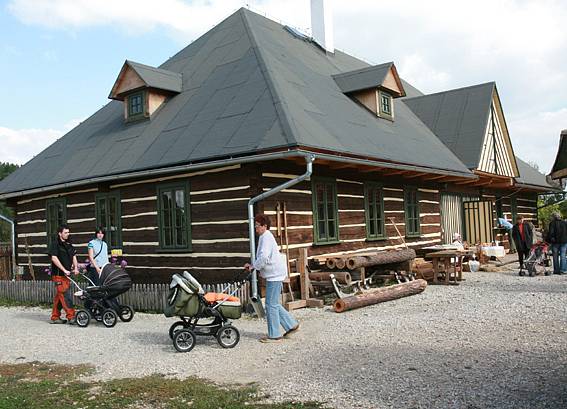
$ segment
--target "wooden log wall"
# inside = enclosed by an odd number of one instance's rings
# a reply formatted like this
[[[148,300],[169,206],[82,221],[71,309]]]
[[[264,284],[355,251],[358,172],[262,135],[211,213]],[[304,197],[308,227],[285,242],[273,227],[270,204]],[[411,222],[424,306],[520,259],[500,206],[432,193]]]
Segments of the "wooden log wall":
[[[86,245],[93,235],[96,223],[95,214],[95,194],[99,192],[120,192],[123,254],[128,263],[128,270],[136,282],[168,282],[173,273],[189,269],[199,280],[210,283],[230,281],[243,276],[242,267],[249,259],[247,205],[251,192],[249,172],[251,167],[243,168],[239,165],[151,179],[126,181],[110,185],[85,188],[78,190],[35,196],[19,200],[15,204],[17,215],[18,264],[23,266],[29,278],[28,257],[26,250],[26,240],[37,279],[48,278],[43,270],[50,264],[47,254],[46,211],[46,199],[64,197],[67,201],[67,217],[73,242],[77,249],[80,263],[87,257]],[[192,250],[180,252],[160,250],[159,245],[157,202],[157,189],[160,184],[189,181]]]
[[[250,195],[250,180],[247,169],[239,167],[229,167],[221,172],[205,172],[187,177],[161,179],[143,183],[126,182],[111,186],[112,189],[120,189],[122,206],[122,232],[124,256],[128,262],[128,268],[142,282],[164,282],[169,280],[172,274],[179,271],[188,270],[199,280],[208,283],[229,281],[242,276],[242,267],[249,259],[249,251],[247,205]],[[179,252],[159,250],[159,235],[156,191],[160,183],[170,183],[188,180],[190,187],[191,240],[192,250]]]
[[[11,204],[16,210],[17,261],[19,265],[24,267],[25,278],[29,278],[29,257],[37,279],[47,279],[44,269],[50,265],[50,261],[47,255],[46,210],[46,201],[53,198],[65,198],[67,203],[67,222],[72,233],[72,240],[77,249],[80,263],[88,256],[86,248],[88,241],[92,238],[95,227],[94,198],[99,188],[90,186],[61,192],[33,196],[20,199]]]
[[[409,246],[414,248],[439,243],[441,238],[439,203],[439,191],[434,185],[419,187],[421,236],[416,238],[405,238],[405,219],[403,186],[407,181],[391,178],[375,178],[351,171],[344,170],[338,171],[315,165],[314,176],[333,177],[337,182],[339,229],[340,244],[314,245],[311,181],[305,181],[265,200],[259,209],[272,217],[272,232],[276,234],[276,203],[286,201],[288,211],[288,233],[290,246],[290,259],[295,260],[298,256],[298,249],[308,247],[310,257],[370,251],[379,251],[403,246],[392,223],[388,218],[393,217],[397,227]],[[386,234],[387,238],[383,240],[370,241],[366,239],[366,232],[364,202],[364,180],[383,183]],[[303,173],[305,168],[279,162],[261,167],[261,188],[266,191]]]
[[[43,270],[49,265],[46,243],[46,199],[64,197],[67,201],[67,217],[80,262],[86,258],[86,245],[92,237],[95,226],[95,195],[100,192],[120,192],[121,205],[123,253],[135,282],[158,283],[168,282],[172,274],[181,270],[189,270],[205,283],[224,282],[242,278],[242,266],[249,258],[247,203],[249,198],[302,174],[305,170],[304,166],[283,161],[275,161],[256,165],[238,165],[161,177],[122,181],[111,184],[91,186],[12,200],[9,204],[16,208],[17,260],[29,277],[27,247],[37,279],[47,278]],[[388,218],[393,217],[397,228],[405,237],[405,220],[403,187],[410,184],[418,187],[420,211],[421,235],[416,238],[405,238],[409,246],[416,248],[441,242],[440,189],[434,183],[425,184],[418,181],[358,172],[354,169],[333,169],[315,164],[314,176],[335,177],[337,184],[340,244],[314,245],[311,182],[305,181],[259,203],[255,211],[263,211],[272,217],[272,231],[276,234],[276,203],[285,201],[287,205],[289,247],[291,260],[297,259],[300,248],[308,248],[310,257],[392,249],[402,247],[394,225]],[[189,197],[190,203],[192,250],[179,252],[159,250],[157,188],[161,183],[186,182],[190,185]],[[383,184],[386,239],[373,241],[366,240],[364,204],[364,181],[378,182]],[[520,192],[517,197],[518,212],[536,223],[537,195],[527,192]],[[493,200],[508,193],[486,191],[484,197]],[[510,198],[505,198],[502,203],[505,214],[510,219]]]

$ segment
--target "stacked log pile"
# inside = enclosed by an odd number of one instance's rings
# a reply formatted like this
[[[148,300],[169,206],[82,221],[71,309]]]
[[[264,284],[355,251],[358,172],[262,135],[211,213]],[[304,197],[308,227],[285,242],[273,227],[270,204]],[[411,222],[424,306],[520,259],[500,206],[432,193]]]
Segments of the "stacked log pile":
[[[380,265],[391,265],[404,263],[408,267],[412,264],[406,263],[416,258],[415,250],[408,248],[404,248],[402,249],[385,251],[366,254],[357,254],[332,257],[327,258],[325,263],[327,268],[331,269],[344,269],[345,267],[349,270],[353,271],[365,267],[374,267]],[[409,270],[409,267],[404,270]]]
[[[421,293],[427,287],[427,282],[422,279],[421,279],[386,287],[379,288],[359,294],[335,300],[334,305],[334,310],[339,313],[350,310],[383,302]]]

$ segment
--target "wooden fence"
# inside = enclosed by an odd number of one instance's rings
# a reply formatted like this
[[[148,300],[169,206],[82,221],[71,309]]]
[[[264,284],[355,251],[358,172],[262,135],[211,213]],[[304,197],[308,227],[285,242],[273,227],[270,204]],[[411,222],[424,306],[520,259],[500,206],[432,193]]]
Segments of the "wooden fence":
[[[12,276],[12,247],[3,243],[0,243],[0,280],[9,280]]]
[[[54,295],[54,287],[51,281],[20,281],[0,280],[0,299],[24,303],[24,304],[51,303]],[[169,284],[133,284],[132,288],[127,292],[119,297],[120,302],[131,306],[136,310],[159,312],[163,312],[163,309],[169,289]],[[235,288],[236,284],[203,285],[206,292],[220,292],[229,286],[228,292],[232,292]],[[247,305],[249,301],[249,283],[247,282],[234,294],[241,299],[242,305]],[[74,301],[77,306],[82,303],[75,297]]]

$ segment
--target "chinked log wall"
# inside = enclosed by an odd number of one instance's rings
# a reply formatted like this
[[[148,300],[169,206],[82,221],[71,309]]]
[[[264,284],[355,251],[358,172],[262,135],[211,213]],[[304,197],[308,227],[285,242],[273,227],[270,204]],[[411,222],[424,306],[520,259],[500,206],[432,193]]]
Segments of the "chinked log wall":
[[[285,201],[287,205],[288,230],[290,253],[290,259],[295,260],[299,254],[299,248],[308,248],[309,257],[345,253],[386,250],[403,246],[394,227],[389,218],[393,217],[397,227],[411,248],[439,243],[441,235],[439,204],[439,191],[434,185],[426,186],[413,182],[419,189],[421,236],[416,238],[405,238],[405,215],[403,186],[408,182],[393,178],[383,178],[368,176],[363,180],[360,173],[350,170],[333,171],[317,165],[313,176],[336,178],[337,184],[339,228],[340,244],[314,245],[311,182],[303,182],[262,202],[259,209],[272,217],[272,233],[276,233],[276,203]],[[383,183],[386,236],[385,240],[370,241],[366,239],[364,200],[364,180]],[[302,173],[303,168],[280,163],[262,166],[260,184],[263,190],[268,190]]]
[[[136,282],[167,282],[173,273],[185,269],[195,273],[198,279],[205,281],[223,282],[241,278],[242,266],[249,258],[249,250],[246,205],[251,193],[249,172],[253,167],[234,166],[151,179],[122,182],[100,188],[96,187],[22,199],[17,202],[18,263],[27,271],[28,259],[26,251],[26,240],[37,277],[46,278],[43,269],[50,264],[46,252],[46,200],[51,197],[65,197],[67,201],[67,217],[73,240],[79,254],[79,261],[86,259],[86,245],[92,237],[95,226],[95,193],[120,191],[122,222],[122,236],[124,257],[128,262],[128,268]],[[157,189],[160,184],[189,181],[192,252],[158,251],[159,243],[157,204]],[[207,273],[214,271],[214,278]]]

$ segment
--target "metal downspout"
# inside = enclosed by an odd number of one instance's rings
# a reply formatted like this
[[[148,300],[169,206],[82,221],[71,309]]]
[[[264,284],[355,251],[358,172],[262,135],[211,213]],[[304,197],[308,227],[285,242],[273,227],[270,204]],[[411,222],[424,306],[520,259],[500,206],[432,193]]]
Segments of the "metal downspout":
[[[2,215],[0,215],[0,219],[5,221],[9,223],[11,225],[12,247],[12,269],[13,277],[11,278],[15,279],[17,271],[16,258],[16,245],[15,230],[15,226],[14,221],[13,221]]]
[[[251,263],[254,263],[256,251],[254,221],[254,204],[287,188],[308,179],[312,174],[312,166],[316,156],[309,154],[304,155],[306,162],[306,172],[298,177],[288,181],[270,190],[250,199],[248,203],[248,211],[249,233],[250,245]],[[251,285],[251,292],[252,290],[251,298],[253,302],[257,302],[259,300],[258,291],[258,284],[257,272],[253,268],[252,272]]]

